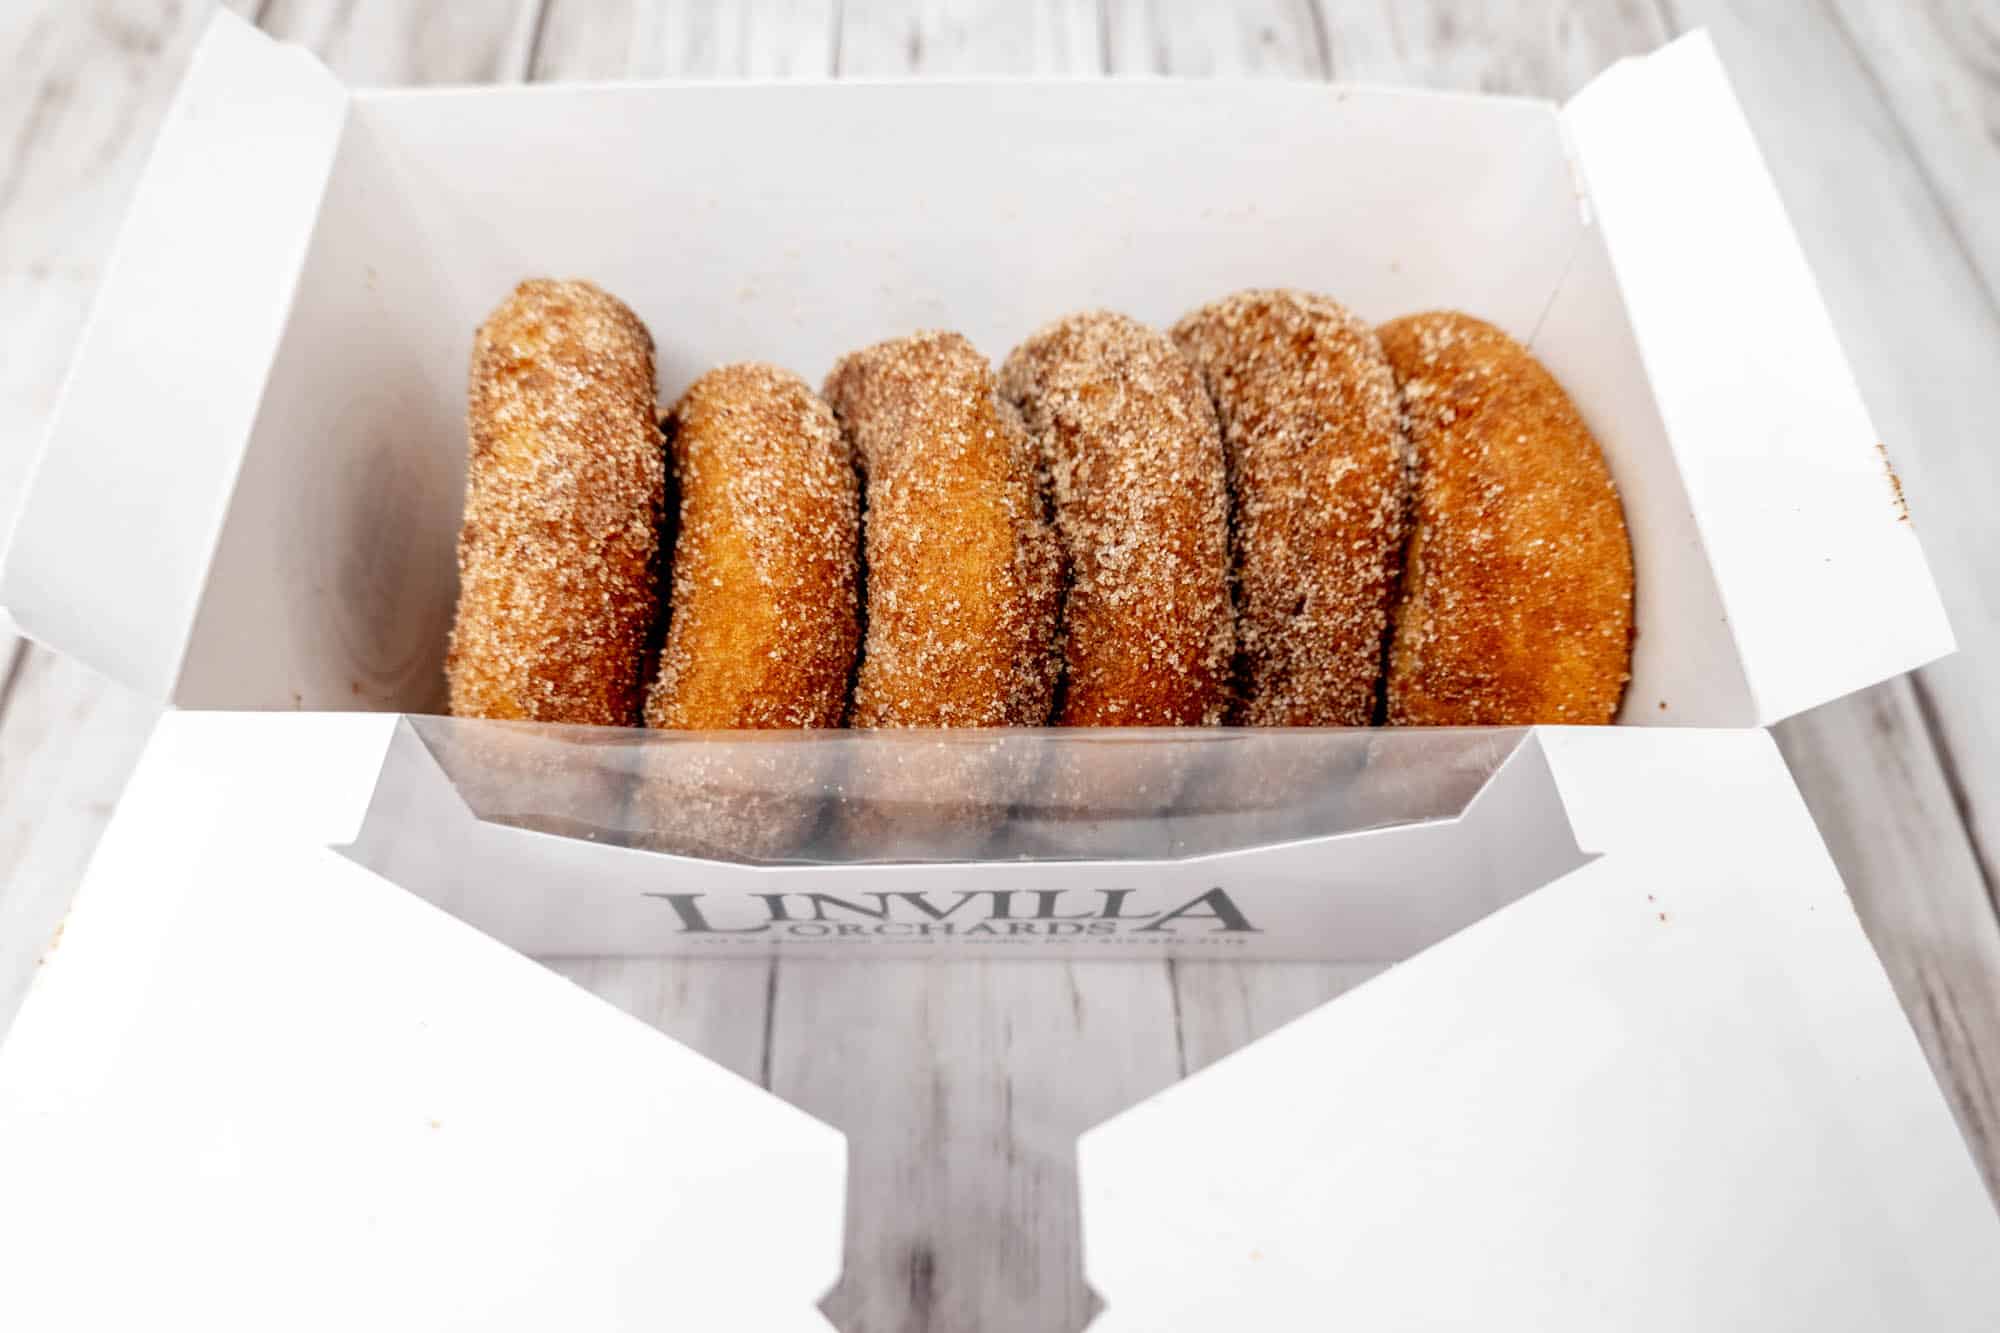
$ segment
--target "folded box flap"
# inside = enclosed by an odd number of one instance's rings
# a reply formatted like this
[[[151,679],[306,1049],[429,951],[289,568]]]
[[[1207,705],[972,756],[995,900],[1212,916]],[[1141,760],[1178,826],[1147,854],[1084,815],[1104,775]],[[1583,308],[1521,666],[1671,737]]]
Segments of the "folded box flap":
[[[217,12],[200,42],[136,190],[36,465],[0,573],[0,600],[23,632],[142,692],[164,698],[172,692],[209,563],[345,119],[349,95],[309,53],[274,42],[229,12]]]
[[[301,836],[328,827],[311,809],[286,823],[245,798],[249,760],[301,748],[331,761],[305,803],[352,798],[394,718],[230,718],[176,713],[156,733],[0,1056],[0,1327],[78,1332],[193,1320],[209,1330],[389,1328],[532,1333],[563,1327],[827,1332],[814,1303],[839,1274],[846,1151],[840,1132]],[[121,1280],[100,1280],[109,1255]]]
[[[1877,437],[1826,308],[1711,41],[1697,32],[1643,59],[1622,62],[1588,85],[1564,108],[1564,118],[1720,591],[1761,722],[1770,723],[1942,656],[1955,645],[1883,442]]]

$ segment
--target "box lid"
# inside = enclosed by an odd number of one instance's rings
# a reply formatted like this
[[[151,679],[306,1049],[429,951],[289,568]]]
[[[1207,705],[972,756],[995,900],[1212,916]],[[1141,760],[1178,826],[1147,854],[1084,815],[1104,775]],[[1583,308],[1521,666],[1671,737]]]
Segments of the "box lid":
[[[615,1329],[645,1326],[644,1311],[671,1310],[682,1327],[826,1332],[814,1304],[840,1271],[842,1135],[322,846],[358,819],[392,717],[171,714],[156,731],[0,1055],[0,1327],[52,1330],[199,1324],[207,1328]],[[274,816],[240,780],[248,765],[290,795]]]

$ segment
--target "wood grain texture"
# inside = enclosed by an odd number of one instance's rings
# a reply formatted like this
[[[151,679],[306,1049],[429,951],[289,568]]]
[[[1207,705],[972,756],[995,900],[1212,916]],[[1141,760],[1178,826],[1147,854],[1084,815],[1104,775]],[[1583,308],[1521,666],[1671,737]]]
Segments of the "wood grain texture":
[[[547,0],[530,77],[545,81],[672,77],[696,79],[826,77],[834,71],[838,0],[568,0]]]
[[[1082,1275],[1074,1145],[1081,1131],[1174,1082],[1183,1073],[1173,1037],[1173,1005],[1163,964],[1135,963],[1006,962],[786,962],[779,971],[773,1017],[770,1089],[847,1133],[849,1145],[848,1234],[843,1278],[823,1308],[845,1333],[987,1328],[1062,1333],[1082,1327],[1093,1305]]]
[[[484,0],[471,4],[413,4],[406,0],[268,0],[257,17],[260,27],[272,35],[308,47],[350,86],[493,83],[521,81],[527,71],[540,17],[540,0]]]
[[[1103,66],[1099,12],[1094,0],[953,0],[913,5],[901,0],[843,0],[834,73],[844,77],[987,75],[1081,75],[1099,72]]]
[[[1152,74],[1182,77],[1268,77],[1324,79],[1330,68],[1326,26],[1313,0],[1254,0],[1226,5],[1161,4],[1146,0],[1104,0],[1107,71],[1116,74]]]
[[[1614,59],[1653,49],[1668,32],[1662,16],[1648,0],[1398,0],[1321,0],[1332,77],[1343,81],[1421,86],[1452,90],[1566,98]]]
[[[549,967],[585,989],[748,1080],[761,1083],[765,1078],[767,1015],[773,963],[749,959],[687,960],[677,965],[646,957],[570,957],[545,960]]]

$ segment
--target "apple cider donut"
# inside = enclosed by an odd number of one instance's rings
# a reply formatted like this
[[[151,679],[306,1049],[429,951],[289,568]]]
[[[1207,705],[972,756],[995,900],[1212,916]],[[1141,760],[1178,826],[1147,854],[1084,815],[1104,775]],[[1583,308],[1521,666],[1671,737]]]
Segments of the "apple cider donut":
[[[924,332],[876,345],[843,358],[828,375],[825,393],[853,446],[864,480],[865,631],[851,715],[855,727],[975,727],[1043,725],[1049,717],[1055,677],[1054,633],[1061,561],[1044,510],[1033,452],[1015,413],[997,398],[990,366],[964,337],[950,332]]]
[[[1050,478],[1056,528],[1071,574],[1061,616],[1064,669],[1056,722],[1068,726],[1191,726],[1220,724],[1226,704],[1235,639],[1229,576],[1227,477],[1215,413],[1194,367],[1165,336],[1123,315],[1094,310],[1069,316],[1038,331],[1011,354],[1000,372],[1001,393],[1019,409]]]
[[[766,364],[737,364],[707,372],[690,386],[667,418],[666,431],[678,498],[665,640],[644,713],[649,728],[703,731],[820,729],[840,726],[857,646],[858,488],[850,457],[830,408],[797,375]],[[649,750],[633,815],[643,845],[659,850],[726,859],[771,860],[795,852],[822,807],[823,749],[787,737],[687,738]]]
[[[1462,313],[1440,312],[1406,316],[1382,327],[1382,343],[1403,389],[1418,469],[1415,512],[1404,584],[1394,615],[1387,683],[1390,724],[1472,725],[1603,724],[1613,721],[1629,674],[1633,631],[1633,564],[1620,501],[1599,447],[1565,392],[1528,351],[1499,329]]]
[[[1236,721],[1247,725],[1364,726],[1372,721],[1382,673],[1383,646],[1410,500],[1409,456],[1395,383],[1373,330],[1330,298],[1287,289],[1240,292],[1185,315],[1171,336],[1199,367],[1221,422],[1234,498],[1239,648]]]
[[[853,448],[864,481],[864,631],[850,720],[858,728],[996,728],[1045,725],[1049,718],[1059,661],[1054,640],[1062,569],[1031,445],[1013,408],[998,397],[988,362],[960,334],[932,331],[884,342],[840,360],[824,390]],[[968,848],[999,826],[1033,769],[1017,739],[995,730],[983,735],[878,738],[857,748],[845,780],[842,826],[853,850],[870,858],[897,859]]]
[[[857,645],[858,492],[852,463],[831,409],[797,375],[766,364],[738,364],[712,370],[695,381],[670,414],[666,428],[678,498],[666,635],[658,672],[646,699],[645,722],[654,728],[697,729],[837,728],[841,721]]]
[[[470,441],[465,513],[458,549],[460,595],[446,660],[451,712],[460,716],[629,726],[639,721],[644,653],[657,610],[658,532],[666,480],[663,449],[655,418],[654,349],[648,330],[626,306],[588,282],[535,280],[522,283],[477,331],[472,355],[468,415]]]

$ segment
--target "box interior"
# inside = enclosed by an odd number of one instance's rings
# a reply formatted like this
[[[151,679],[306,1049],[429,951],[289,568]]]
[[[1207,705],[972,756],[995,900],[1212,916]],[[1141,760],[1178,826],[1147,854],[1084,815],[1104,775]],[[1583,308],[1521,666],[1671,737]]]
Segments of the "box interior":
[[[353,102],[185,657],[176,701],[194,707],[434,710],[442,705],[442,652],[457,588],[453,552],[462,499],[466,360],[474,327],[523,277],[588,276],[633,305],[657,340],[663,404],[706,368],[739,358],[777,361],[816,382],[842,352],[921,327],[957,327],[996,360],[1041,323],[1074,309],[1108,305],[1155,324],[1243,286],[1284,285],[1327,291],[1373,321],[1440,305],[1468,309],[1528,341],[1567,385],[1604,445],[1623,494],[1639,575],[1637,652],[1622,721],[1752,725],[1757,719],[1600,235],[1589,225],[1556,107],[1532,101],[1292,84],[695,85],[357,93]]]

